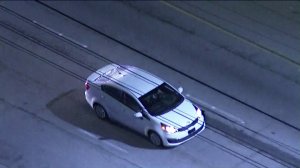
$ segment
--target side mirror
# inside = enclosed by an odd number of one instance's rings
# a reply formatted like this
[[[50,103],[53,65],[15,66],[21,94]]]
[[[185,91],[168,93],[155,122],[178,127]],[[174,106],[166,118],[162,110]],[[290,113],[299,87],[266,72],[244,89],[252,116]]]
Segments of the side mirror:
[[[178,88],[178,92],[181,94],[183,92],[183,88],[181,86]]]
[[[142,118],[143,116],[141,112],[137,112],[133,115],[137,118]]]

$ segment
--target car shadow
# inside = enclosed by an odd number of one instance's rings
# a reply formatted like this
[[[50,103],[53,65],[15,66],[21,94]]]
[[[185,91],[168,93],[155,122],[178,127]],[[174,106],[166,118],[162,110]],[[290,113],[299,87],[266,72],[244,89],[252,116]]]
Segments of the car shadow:
[[[105,140],[110,139],[122,142],[131,146],[140,148],[155,149],[159,149],[149,142],[147,138],[131,130],[126,127],[115,122],[109,121],[105,121],[98,119],[95,113],[87,103],[84,96],[84,89],[75,89],[64,93],[60,95],[51,101],[47,104],[47,108],[56,116],[61,119],[71,124],[84,130],[100,136],[99,140]]]

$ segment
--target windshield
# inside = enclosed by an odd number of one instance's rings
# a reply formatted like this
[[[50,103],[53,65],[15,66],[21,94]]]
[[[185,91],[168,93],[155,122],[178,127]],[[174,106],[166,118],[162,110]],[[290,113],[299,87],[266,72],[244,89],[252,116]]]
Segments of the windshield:
[[[165,113],[178,106],[183,100],[183,96],[166,83],[164,83],[159,86],[139,98],[139,99],[143,105],[152,116],[156,116],[161,115]]]

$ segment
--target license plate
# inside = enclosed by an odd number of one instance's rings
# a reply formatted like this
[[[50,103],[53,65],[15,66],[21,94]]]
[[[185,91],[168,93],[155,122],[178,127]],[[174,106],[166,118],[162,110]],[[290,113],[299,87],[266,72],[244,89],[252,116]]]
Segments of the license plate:
[[[195,128],[193,128],[187,132],[189,133],[187,134],[190,134],[194,132],[195,130]]]

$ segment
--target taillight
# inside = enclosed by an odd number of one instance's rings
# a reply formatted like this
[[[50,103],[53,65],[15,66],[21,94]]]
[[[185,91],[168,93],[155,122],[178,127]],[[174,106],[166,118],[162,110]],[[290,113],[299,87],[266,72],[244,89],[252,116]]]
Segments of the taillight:
[[[90,87],[88,81],[86,81],[85,84],[85,88],[87,91]]]

